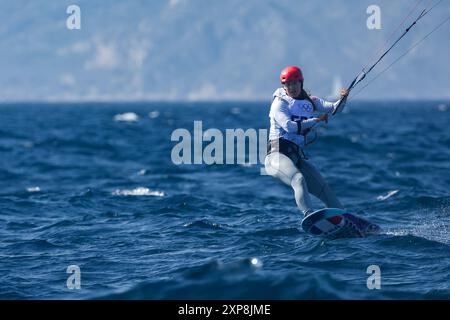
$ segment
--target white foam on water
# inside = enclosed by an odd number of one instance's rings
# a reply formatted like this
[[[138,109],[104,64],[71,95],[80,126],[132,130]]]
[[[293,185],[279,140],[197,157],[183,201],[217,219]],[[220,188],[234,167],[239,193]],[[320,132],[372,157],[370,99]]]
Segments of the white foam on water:
[[[165,193],[161,191],[156,190],[152,190],[148,188],[143,187],[139,187],[139,188],[128,190],[127,189],[123,190],[115,190],[112,195],[127,196],[149,196],[164,197]]]
[[[119,114],[115,115],[114,118],[115,121],[132,122],[138,121],[139,118],[137,114],[132,112],[126,112],[128,113]]]
[[[383,201],[391,197],[399,192],[399,190],[391,190],[393,191],[389,191],[386,195],[381,195],[376,198],[379,201]]]
[[[400,236],[411,235],[432,241],[434,241],[445,244],[450,244],[450,222],[449,215],[444,216],[437,216],[430,218],[426,218],[422,216],[412,216],[410,221],[414,221],[414,225],[411,225],[404,228],[399,229],[395,229],[389,230],[383,233],[387,235]],[[444,209],[447,213],[448,208]]]
[[[151,111],[152,112],[149,112],[148,116],[150,117],[148,118],[154,119],[159,117],[160,113],[159,111]]]

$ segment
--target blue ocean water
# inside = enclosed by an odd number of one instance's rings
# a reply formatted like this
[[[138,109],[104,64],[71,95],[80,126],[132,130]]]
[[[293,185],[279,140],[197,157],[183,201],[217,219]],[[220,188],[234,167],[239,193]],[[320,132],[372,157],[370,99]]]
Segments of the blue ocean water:
[[[159,103],[7,104],[0,104],[0,299],[421,299],[450,298],[450,102],[350,102],[346,110],[320,129],[318,141],[307,149],[307,155],[326,178],[348,210],[378,223],[384,229],[381,234],[365,238],[328,241],[305,234],[300,227],[301,216],[295,205],[291,189],[272,178],[260,174],[261,165],[174,165],[171,160],[171,152],[177,141],[171,141],[171,133],[179,127],[193,133],[194,121],[202,121],[203,129],[267,129],[269,103]],[[67,267],[77,265],[81,271],[80,289],[69,289]],[[367,268],[373,264],[380,268],[380,289],[369,289]]]

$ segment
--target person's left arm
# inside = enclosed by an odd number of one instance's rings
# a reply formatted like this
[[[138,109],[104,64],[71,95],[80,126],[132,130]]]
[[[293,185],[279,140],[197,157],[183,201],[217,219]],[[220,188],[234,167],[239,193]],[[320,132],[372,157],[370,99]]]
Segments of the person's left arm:
[[[346,89],[342,89],[341,92],[341,99],[340,99],[335,102],[330,102],[320,98],[316,97],[315,96],[311,97],[316,107],[316,110],[321,113],[332,114],[337,107],[342,99],[348,95],[348,91]],[[338,111],[338,113],[343,111],[345,104],[345,100],[342,105],[340,107]]]

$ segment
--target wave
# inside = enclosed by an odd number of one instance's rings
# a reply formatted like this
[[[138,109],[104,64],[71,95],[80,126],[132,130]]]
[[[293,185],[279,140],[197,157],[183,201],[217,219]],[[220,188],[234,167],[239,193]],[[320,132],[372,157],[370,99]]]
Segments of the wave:
[[[174,277],[163,277],[156,280],[140,283],[130,288],[122,290],[94,296],[90,298],[103,300],[114,299],[181,299],[185,300],[198,299],[218,300],[227,299],[256,299],[260,300],[273,299],[293,300],[302,299],[409,299],[440,297],[445,294],[445,291],[434,292],[434,297],[432,292],[411,292],[388,289],[371,291],[366,288],[365,278],[360,281],[334,273],[317,270],[300,270],[283,274],[274,274],[265,270],[263,261],[258,267],[252,263],[253,258],[247,258],[231,263],[225,263],[215,260],[196,266],[181,268]]]
[[[217,223],[211,222],[205,219],[201,219],[203,220],[198,220],[186,223],[182,226],[189,228],[197,228],[214,230],[221,229],[219,230],[224,230],[228,228],[230,226],[224,225],[222,225]]]
[[[267,238],[277,237],[281,237],[298,236],[302,234],[299,229],[300,228],[296,228],[291,228],[270,229],[266,229],[252,232],[247,234],[247,236],[251,236]]]
[[[27,252],[31,251],[35,253],[33,254],[39,254],[33,251],[36,251],[49,250],[53,249],[62,248],[62,246],[54,244],[47,240],[43,239],[33,239],[31,240],[22,240],[6,246],[3,250],[7,253],[11,250],[15,255],[18,251],[23,252]]]

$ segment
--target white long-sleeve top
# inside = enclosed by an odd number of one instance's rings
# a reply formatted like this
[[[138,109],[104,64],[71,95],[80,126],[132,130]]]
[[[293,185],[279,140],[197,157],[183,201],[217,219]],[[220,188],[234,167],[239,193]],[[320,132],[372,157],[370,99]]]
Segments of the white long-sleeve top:
[[[283,88],[278,88],[273,95],[273,99],[269,115],[270,123],[269,140],[274,140],[279,138],[283,138],[291,141],[303,148],[308,142],[307,135],[312,127],[317,124],[315,115],[318,113],[324,114],[325,113],[331,114],[339,104],[340,100],[333,103],[314,96],[311,97],[316,109],[314,110],[313,106],[309,100],[299,100],[289,97]],[[343,104],[337,112],[341,112],[344,108]]]

